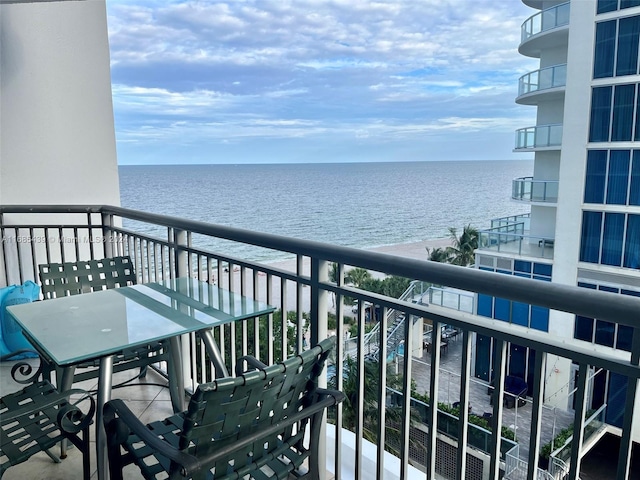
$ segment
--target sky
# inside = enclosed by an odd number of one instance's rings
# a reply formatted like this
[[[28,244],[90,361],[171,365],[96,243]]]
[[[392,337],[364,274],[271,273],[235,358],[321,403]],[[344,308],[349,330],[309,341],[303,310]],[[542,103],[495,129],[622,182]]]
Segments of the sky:
[[[528,155],[513,152],[516,129],[535,125],[535,107],[515,105],[519,77],[538,68],[537,61],[517,54],[521,23],[536,12],[517,0],[238,0],[219,1],[107,0],[107,7],[114,109],[119,164],[181,164],[475,160],[529,159]]]

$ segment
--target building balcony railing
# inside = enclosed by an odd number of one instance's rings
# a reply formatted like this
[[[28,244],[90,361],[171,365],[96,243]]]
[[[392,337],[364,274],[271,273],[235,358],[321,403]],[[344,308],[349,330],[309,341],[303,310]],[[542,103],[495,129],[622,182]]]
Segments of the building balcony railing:
[[[539,180],[534,180],[533,177],[523,177],[512,180],[512,199],[520,201],[529,202],[557,203],[558,193],[558,181]]]
[[[0,286],[38,280],[37,264],[125,255],[132,256],[139,282],[155,282],[182,276],[191,276],[274,305],[279,310],[263,318],[215,327],[213,333],[230,372],[241,355],[251,354],[268,364],[294,354],[335,332],[338,346],[331,367],[334,375],[326,380],[347,394],[347,401],[327,413],[326,444],[319,446],[329,472],[337,478],[386,478],[392,473],[400,478],[437,478],[465,478],[465,472],[481,472],[481,478],[499,478],[506,468],[508,451],[511,460],[507,478],[543,478],[537,466],[540,447],[554,436],[543,427],[549,411],[559,412],[557,398],[553,409],[546,408],[548,365],[577,365],[575,393],[575,411],[567,392],[565,414],[570,417],[575,440],[584,437],[591,367],[609,370],[627,383],[626,402],[622,417],[618,480],[628,477],[633,436],[632,424],[640,375],[640,328],[635,328],[631,355],[615,351],[588,349],[567,339],[441,306],[414,303],[344,284],[345,273],[352,267],[500,298],[635,327],[640,306],[639,298],[418,260],[109,206],[0,206]],[[402,330],[403,350],[392,356],[387,350],[387,314],[390,309],[431,323],[433,332],[441,332],[444,324],[460,333],[448,348],[458,345],[461,353],[445,373],[439,374],[448,354],[440,335],[431,334],[429,352],[423,352],[423,334],[406,321]],[[524,407],[515,401],[517,430],[510,441],[502,439],[513,415],[503,401],[508,395],[504,388],[511,343],[530,350],[529,391]],[[215,367],[193,334],[182,339],[187,393],[215,377]],[[364,336],[367,326],[364,305],[368,302],[381,310],[377,359],[393,358],[390,369],[365,357]],[[223,246],[231,242],[290,256],[292,269],[231,255]],[[487,395],[487,382],[474,378],[482,373],[474,371],[475,337],[492,338],[491,373],[495,387],[492,396]],[[506,246],[521,244],[523,233],[483,232],[483,242]],[[574,441],[570,447],[568,480],[580,477],[580,460],[585,453],[583,441]],[[346,349],[349,324],[353,327],[354,347]],[[344,300],[348,298],[360,306],[354,317]],[[331,262],[337,264],[337,281],[332,282],[329,275]],[[480,399],[487,402],[486,413],[476,411]],[[482,391],[472,403],[471,394],[478,388]],[[451,403],[470,407],[454,410]],[[483,452],[472,446],[481,440]],[[399,395],[387,393],[392,386]]]
[[[523,231],[528,231],[530,224],[530,213],[521,214],[503,217],[497,218],[491,220],[491,229],[518,223],[523,223]]]
[[[530,235],[528,230],[525,229],[525,222],[516,222],[507,225],[479,231],[479,243],[478,249],[519,255],[524,256],[538,258],[553,258],[554,244],[554,239],[552,238]]]
[[[567,66],[566,64],[562,64],[534,71],[523,75],[519,80],[519,85],[518,96],[521,96],[554,88],[566,86],[566,78]]]
[[[531,16],[522,24],[521,31],[521,42],[525,42],[535,35],[569,24],[570,1],[544,10]]]
[[[524,128],[516,131],[516,150],[552,149],[561,148],[563,127],[562,124],[552,124],[550,125],[543,125]]]

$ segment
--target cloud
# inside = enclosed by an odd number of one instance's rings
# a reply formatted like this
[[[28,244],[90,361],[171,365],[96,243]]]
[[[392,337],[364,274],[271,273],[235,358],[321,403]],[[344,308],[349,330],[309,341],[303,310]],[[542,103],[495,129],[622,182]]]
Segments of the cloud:
[[[275,0],[209,1],[111,0],[107,3],[117,141],[138,144],[177,141],[194,144],[206,137],[239,143],[242,139],[305,138],[323,139],[329,147],[334,138],[350,138],[358,144],[401,138],[408,141],[433,132],[464,134],[465,129],[492,131],[534,115],[534,109],[514,106],[518,76],[536,68],[534,61],[517,54],[521,22],[533,13],[518,1],[470,0],[403,0],[385,1],[363,0]],[[251,148],[249,161],[259,161],[259,149]],[[136,163],[136,159],[120,156],[122,162]]]

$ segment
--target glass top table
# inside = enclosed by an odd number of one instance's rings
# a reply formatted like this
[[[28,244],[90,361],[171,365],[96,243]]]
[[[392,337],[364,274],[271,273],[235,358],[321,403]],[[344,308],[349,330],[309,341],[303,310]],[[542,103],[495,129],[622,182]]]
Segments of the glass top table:
[[[158,341],[166,341],[170,349],[169,382],[174,410],[184,410],[184,382],[182,376],[180,335],[197,331],[217,371],[227,375],[223,359],[213,337],[211,327],[257,317],[273,312],[276,308],[193,278],[184,277],[157,283],[150,283],[52,299],[7,307],[7,312],[21,327],[26,336],[37,350],[55,364],[65,369],[59,388],[70,388],[73,377],[73,365],[89,360],[100,359],[96,417],[96,448],[99,480],[108,479],[108,467],[106,459],[106,436],[102,422],[102,407],[111,398],[112,378],[114,355],[124,350]]]
[[[7,308],[8,313],[20,324],[26,334],[47,357],[62,367],[101,357],[134,347],[223,324],[256,317],[273,312],[274,308],[266,304],[191,278],[180,278],[161,283],[151,283],[95,292],[12,306]]]

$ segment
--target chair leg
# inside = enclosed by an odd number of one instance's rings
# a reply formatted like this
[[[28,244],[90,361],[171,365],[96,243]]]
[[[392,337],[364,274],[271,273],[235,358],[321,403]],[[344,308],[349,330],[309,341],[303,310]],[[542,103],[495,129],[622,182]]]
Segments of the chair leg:
[[[146,377],[148,369],[148,366],[145,365],[145,366],[140,367],[140,371],[137,377],[139,379],[147,378]]]

